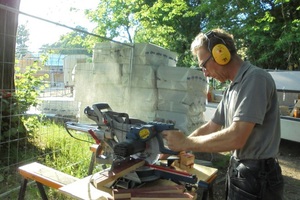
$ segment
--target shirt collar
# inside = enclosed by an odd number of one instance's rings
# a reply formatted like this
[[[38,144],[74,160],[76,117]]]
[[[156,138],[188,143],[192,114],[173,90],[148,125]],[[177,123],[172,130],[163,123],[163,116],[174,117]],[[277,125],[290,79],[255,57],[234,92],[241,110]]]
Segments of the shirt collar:
[[[241,82],[241,79],[242,81],[244,75],[248,69],[249,69],[251,65],[250,66],[250,62],[246,61],[241,65],[241,66],[238,72],[230,86],[231,87],[236,84],[240,82]]]

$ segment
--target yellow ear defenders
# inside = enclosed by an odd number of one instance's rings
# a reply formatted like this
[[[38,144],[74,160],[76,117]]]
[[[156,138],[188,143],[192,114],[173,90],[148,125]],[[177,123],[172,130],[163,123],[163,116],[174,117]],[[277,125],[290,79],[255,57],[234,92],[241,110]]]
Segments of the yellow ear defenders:
[[[217,64],[221,65],[225,65],[229,63],[231,59],[231,54],[229,50],[226,46],[226,42],[221,38],[215,35],[216,34],[212,31],[209,32],[205,34],[208,40],[208,50],[211,52],[212,56]],[[213,38],[215,39],[212,39]],[[212,40],[214,41],[211,41]]]

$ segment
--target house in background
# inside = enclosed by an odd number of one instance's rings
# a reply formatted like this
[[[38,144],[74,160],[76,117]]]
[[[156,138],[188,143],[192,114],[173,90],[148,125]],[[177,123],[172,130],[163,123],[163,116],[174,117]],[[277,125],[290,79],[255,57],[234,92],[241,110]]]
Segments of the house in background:
[[[57,54],[50,54],[49,53],[48,58],[45,64],[45,67],[49,69],[50,86],[53,87],[63,87],[64,85],[64,77],[63,68],[65,55]]]
[[[31,66],[35,63],[36,63],[42,68],[36,75],[36,76],[40,76],[45,74],[49,74],[49,78],[44,81],[48,81],[51,87],[63,87],[64,85],[64,69],[63,71],[64,65],[64,59],[67,55],[55,54],[48,54],[47,57],[46,61],[43,65],[43,61],[40,53],[27,53],[23,58],[19,60],[19,61],[16,65],[18,68],[19,66],[21,70],[21,74],[25,72],[27,66]]]

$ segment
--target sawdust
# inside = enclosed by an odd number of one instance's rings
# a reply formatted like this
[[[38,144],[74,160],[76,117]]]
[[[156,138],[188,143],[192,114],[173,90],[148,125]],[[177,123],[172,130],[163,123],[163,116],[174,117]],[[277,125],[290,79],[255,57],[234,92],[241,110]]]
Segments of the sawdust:
[[[300,143],[284,140],[282,140],[280,146],[280,151],[278,159],[282,169],[282,173],[284,177],[285,184],[284,191],[284,200],[300,200],[300,167],[299,169],[300,163]],[[212,161],[213,167],[218,168],[218,176],[213,188],[213,192],[214,200],[224,200],[225,188],[225,177],[227,168],[228,160],[228,153],[205,154],[201,153],[196,153],[196,159]]]

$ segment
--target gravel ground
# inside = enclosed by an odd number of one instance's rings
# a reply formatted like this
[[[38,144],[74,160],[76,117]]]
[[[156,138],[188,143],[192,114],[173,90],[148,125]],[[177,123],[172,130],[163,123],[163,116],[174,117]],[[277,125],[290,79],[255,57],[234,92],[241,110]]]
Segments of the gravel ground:
[[[284,140],[282,140],[280,146],[280,153],[278,158],[281,166],[284,179],[285,183],[284,194],[284,200],[300,200],[300,167],[299,169],[300,163],[300,143]],[[216,181],[214,185],[213,192],[214,200],[224,200],[225,189],[224,184],[225,186],[225,176],[227,168],[228,160],[228,154],[210,154],[196,153],[195,155],[197,159],[204,160],[212,161],[214,167],[218,168],[218,176]]]

